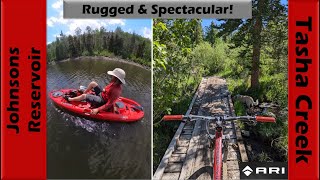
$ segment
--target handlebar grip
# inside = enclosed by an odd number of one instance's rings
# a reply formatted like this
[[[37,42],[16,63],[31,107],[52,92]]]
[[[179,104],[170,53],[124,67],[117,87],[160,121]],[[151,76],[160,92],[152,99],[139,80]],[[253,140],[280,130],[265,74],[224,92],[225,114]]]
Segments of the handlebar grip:
[[[273,117],[268,117],[260,116],[256,116],[256,121],[261,122],[270,122],[275,123],[276,121],[277,120]]]
[[[163,115],[163,120],[166,121],[167,121],[174,120],[172,121],[177,120],[182,120],[183,119],[183,115],[165,115],[164,117]]]

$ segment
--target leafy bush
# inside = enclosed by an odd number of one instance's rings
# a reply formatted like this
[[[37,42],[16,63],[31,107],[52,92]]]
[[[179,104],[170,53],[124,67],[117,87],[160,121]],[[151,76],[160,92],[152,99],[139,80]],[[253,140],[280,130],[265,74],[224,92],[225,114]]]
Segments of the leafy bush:
[[[202,42],[193,49],[192,56],[194,61],[199,60],[201,60],[205,69],[207,70],[206,74],[213,74],[218,72],[222,70],[224,66],[223,65],[223,61],[224,51],[222,47],[217,45],[218,46],[212,47],[210,43],[206,42]]]
[[[192,58],[192,48],[196,47],[200,41],[197,41],[198,36],[195,30],[201,22],[195,19],[186,20],[188,19],[169,20],[157,19],[154,20],[153,35],[153,57],[154,55],[153,68],[154,75],[153,84],[153,100],[154,104],[153,115],[154,123],[156,124],[164,114],[170,114],[175,106],[186,99],[189,99],[193,94],[202,77],[204,69],[202,59],[198,59]]]
[[[236,115],[237,116],[241,116],[246,115],[246,110],[245,106],[242,102],[238,101],[235,101],[234,103],[234,107]]]
[[[111,52],[110,52],[107,50],[102,50],[98,55],[109,57],[113,58],[114,57],[116,56]]]
[[[86,50],[82,52],[82,56],[90,56],[90,53]]]

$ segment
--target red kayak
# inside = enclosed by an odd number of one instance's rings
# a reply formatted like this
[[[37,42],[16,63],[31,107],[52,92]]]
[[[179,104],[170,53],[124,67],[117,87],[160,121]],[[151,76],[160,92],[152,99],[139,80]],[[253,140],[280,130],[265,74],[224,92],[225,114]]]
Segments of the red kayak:
[[[82,116],[93,119],[100,120],[108,121],[127,122],[132,122],[140,120],[144,117],[144,114],[142,106],[136,102],[132,100],[127,98],[121,97],[117,100],[115,104],[117,111],[112,110],[99,112],[98,114],[94,115],[90,113],[92,108],[90,103],[84,101],[78,102],[72,101],[74,102],[67,102],[63,97],[64,95],[68,95],[72,97],[76,96],[81,95],[80,91],[73,89],[61,89],[63,90],[54,91],[50,92],[49,96],[56,105],[60,107],[76,114]]]

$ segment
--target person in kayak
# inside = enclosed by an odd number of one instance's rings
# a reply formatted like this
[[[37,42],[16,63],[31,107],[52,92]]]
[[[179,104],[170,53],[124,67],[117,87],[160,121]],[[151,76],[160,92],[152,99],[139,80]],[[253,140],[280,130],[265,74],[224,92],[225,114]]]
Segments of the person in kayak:
[[[108,110],[114,107],[115,106],[113,106],[116,100],[120,97],[122,90],[122,84],[125,84],[125,71],[120,68],[116,68],[112,71],[108,71],[107,73],[112,76],[112,79],[110,83],[103,89],[95,82],[94,81],[90,83],[89,84],[87,88],[82,95],[73,98],[67,97],[64,98],[69,102],[74,101],[80,101],[85,100],[90,103],[96,108],[92,109],[92,114],[96,114],[101,111],[104,110]],[[95,95],[91,94],[87,94],[92,88],[95,93]]]

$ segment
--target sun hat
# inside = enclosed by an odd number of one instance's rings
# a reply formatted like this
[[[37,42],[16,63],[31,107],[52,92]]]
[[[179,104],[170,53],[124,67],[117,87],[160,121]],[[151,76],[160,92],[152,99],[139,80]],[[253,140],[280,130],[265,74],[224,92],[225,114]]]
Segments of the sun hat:
[[[109,71],[106,73],[115,77],[120,80],[124,85],[125,83],[125,79],[124,81],[125,75],[125,71],[123,69],[119,68],[115,68],[113,71]]]

